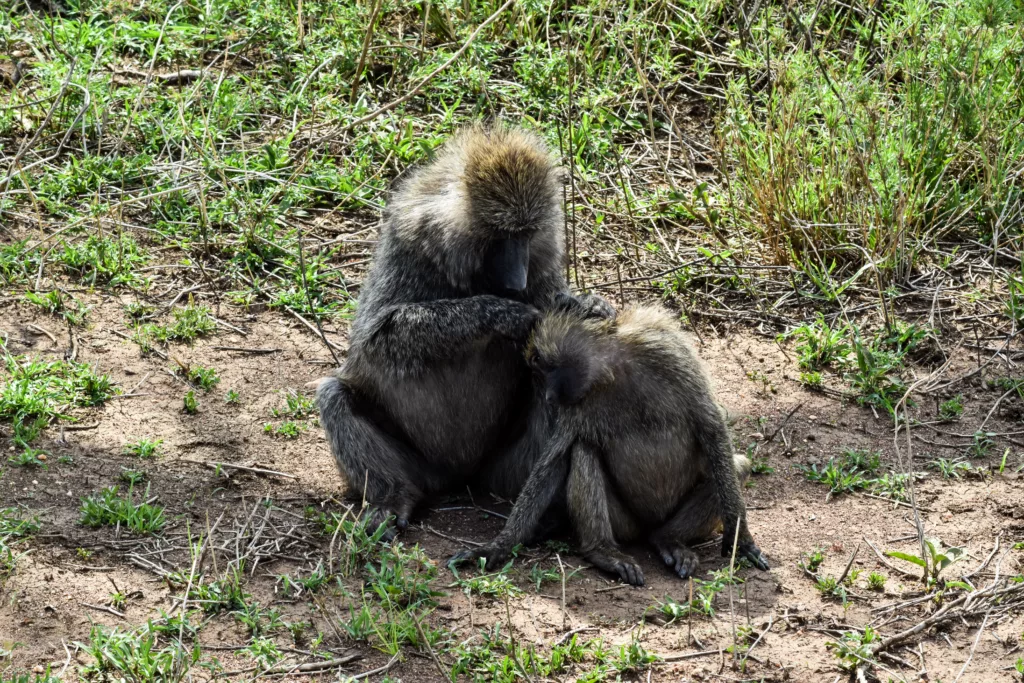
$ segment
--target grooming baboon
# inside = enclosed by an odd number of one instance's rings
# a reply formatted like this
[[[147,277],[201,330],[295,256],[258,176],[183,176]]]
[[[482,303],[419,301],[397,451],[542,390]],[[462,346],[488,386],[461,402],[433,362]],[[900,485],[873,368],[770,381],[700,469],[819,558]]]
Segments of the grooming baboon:
[[[570,314],[556,313],[544,317],[536,327],[527,355],[556,419],[553,436],[520,495],[502,532],[487,546],[455,555],[454,562],[485,556],[489,568],[501,566],[514,546],[527,541],[544,512],[563,488],[572,524],[586,560],[634,585],[643,585],[642,569],[617,544],[642,539],[650,540],[668,566],[685,579],[698,565],[697,555],[685,544],[709,537],[721,523],[724,527],[722,555],[730,555],[738,526],[737,554],[762,569],[769,568],[748,529],[740,484],[749,474],[751,464],[744,455],[733,455],[723,409],[714,401],[707,373],[669,314],[657,308],[638,308],[621,312],[616,320],[585,320]]]
[[[433,162],[412,173],[392,195],[374,254],[374,264],[363,285],[345,366],[317,387],[317,404],[334,456],[352,497],[366,497],[379,521],[393,514],[402,529],[417,502],[427,495],[456,489],[474,478],[492,491],[513,497],[528,476],[547,431],[543,415],[531,415],[533,383],[521,351],[541,311],[566,310],[580,315],[613,316],[615,311],[599,296],[570,296],[565,282],[561,182],[549,153],[537,137],[518,129],[473,127],[447,143]]]

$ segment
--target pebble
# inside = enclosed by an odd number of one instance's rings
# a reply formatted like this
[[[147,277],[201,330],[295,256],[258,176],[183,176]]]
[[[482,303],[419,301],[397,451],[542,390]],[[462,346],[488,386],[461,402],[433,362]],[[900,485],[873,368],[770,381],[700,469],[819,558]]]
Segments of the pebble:
[[[47,458],[46,454],[40,454],[36,457],[41,461],[45,461],[48,459]]]

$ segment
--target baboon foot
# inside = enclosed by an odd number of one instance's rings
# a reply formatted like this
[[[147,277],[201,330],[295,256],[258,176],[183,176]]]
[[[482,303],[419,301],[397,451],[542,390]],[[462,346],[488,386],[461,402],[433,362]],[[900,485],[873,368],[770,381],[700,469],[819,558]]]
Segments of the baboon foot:
[[[398,532],[395,514],[392,510],[386,507],[370,506],[365,509],[362,516],[362,522],[367,536],[372,537],[379,532],[381,541],[388,543],[394,539]]]
[[[409,520],[415,504],[409,501],[404,501],[392,506],[386,505],[370,505],[364,511],[362,516],[367,535],[373,536],[383,524],[385,528],[381,534],[380,540],[387,542],[393,541],[398,532],[406,530],[409,525]]]
[[[679,577],[684,579],[692,576],[695,572],[699,565],[699,559],[697,554],[691,549],[681,544],[664,545],[660,544],[656,544],[657,549],[666,565],[676,573]]]
[[[598,568],[610,573],[615,574],[625,583],[635,586],[644,586],[644,576],[641,568],[632,557],[627,554],[617,551],[603,549],[587,552],[584,556],[586,560]]]
[[[506,563],[511,555],[510,551],[503,546],[491,545],[480,546],[480,547],[461,551],[452,556],[448,562],[449,569],[460,565],[470,563],[479,564],[480,559],[484,559],[484,569],[491,571],[499,570]]]

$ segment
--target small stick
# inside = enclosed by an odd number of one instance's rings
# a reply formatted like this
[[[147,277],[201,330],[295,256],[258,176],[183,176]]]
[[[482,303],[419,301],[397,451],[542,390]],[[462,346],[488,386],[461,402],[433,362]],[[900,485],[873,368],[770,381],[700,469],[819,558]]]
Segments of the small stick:
[[[281,352],[283,350],[279,348],[252,348],[229,346],[213,346],[212,348],[216,350],[228,351],[255,354],[269,354]]]
[[[790,419],[799,409],[803,407],[804,403],[801,402],[792,409],[785,417],[781,423],[773,432],[773,433],[765,438],[765,443],[769,443],[773,441]]]
[[[560,554],[556,553],[556,558],[558,562],[561,574],[561,605],[563,620],[563,629],[567,628],[568,618],[566,606],[566,576],[564,566],[560,557]]]
[[[986,626],[989,617],[993,608],[991,606],[985,615],[981,625],[978,630],[977,634],[967,659],[953,682],[954,683],[958,683],[964,673],[968,667],[972,660],[980,640],[982,634]]]
[[[332,352],[333,356],[333,350],[343,351],[343,349],[327,339],[325,335],[323,335],[310,323],[302,316],[291,308],[286,307],[286,310],[301,322],[314,334],[322,339]]]
[[[220,467],[245,471],[261,474],[273,475],[293,479],[299,479],[296,475],[286,473],[262,468],[250,467],[229,463],[213,461],[201,461],[190,459],[180,458],[179,461],[203,465],[215,469],[219,466]]]
[[[693,579],[691,575],[689,578],[689,601],[687,609],[687,647],[691,643],[692,623],[693,586]]]
[[[404,95],[368,114],[352,122],[343,128],[343,132],[348,133],[358,126],[368,122],[393,109],[412,98],[431,80],[454,63],[470,46],[481,32],[485,28],[498,18],[504,11],[514,4],[515,0],[508,0],[478,26],[457,51],[445,62],[418,82]]]
[[[216,323],[233,331],[239,334],[244,337],[247,337],[248,335],[245,331],[213,316],[210,316]]]
[[[358,89],[358,85],[363,73],[368,52],[373,37],[376,20],[384,0],[377,0],[373,6],[367,28],[365,33],[361,52],[356,70],[352,80],[352,86],[349,101],[350,106],[354,105],[357,95]],[[442,676],[446,675],[442,671]]]
[[[921,579],[913,573],[903,570],[889,562],[879,550],[865,537],[863,537],[864,542],[873,550],[880,561],[891,570],[907,578],[910,578],[916,580]]]
[[[855,549],[851,555],[849,560],[844,570],[836,582],[841,585],[848,575],[855,560],[859,551],[860,545],[858,544]]]
[[[386,665],[351,677],[350,680],[358,680],[385,673],[392,668],[399,658],[399,653],[396,653]]]
[[[733,661],[736,662],[738,658],[738,651],[736,630],[735,617],[735,612],[733,600],[733,591],[735,558],[738,546],[738,537],[740,525],[737,522],[735,532],[731,558],[729,575],[730,579],[730,590],[729,594],[731,618],[733,645]]]
[[[569,631],[562,635],[554,644],[556,646],[564,645],[566,643],[575,635],[583,632],[599,630],[597,627],[591,626],[583,626]]]
[[[100,605],[96,605],[82,602],[79,604],[84,607],[108,613],[123,619],[126,619],[126,615],[110,607]]]
[[[45,335],[51,340],[54,345],[58,344],[56,338],[51,332],[40,326],[30,323],[25,326],[31,330],[32,330]]]
[[[675,662],[709,655],[718,654],[720,650],[707,650],[698,652],[684,653],[676,655],[661,656],[661,660],[664,662]]]
[[[423,644],[426,648],[430,656],[438,670],[443,680],[449,680],[450,678],[449,673],[445,671],[443,666],[434,650],[430,644],[422,627],[418,618],[413,614],[413,621],[420,636]]]
[[[629,584],[623,583],[619,583],[614,585],[594,590],[595,593],[601,593],[613,591],[629,587]]]

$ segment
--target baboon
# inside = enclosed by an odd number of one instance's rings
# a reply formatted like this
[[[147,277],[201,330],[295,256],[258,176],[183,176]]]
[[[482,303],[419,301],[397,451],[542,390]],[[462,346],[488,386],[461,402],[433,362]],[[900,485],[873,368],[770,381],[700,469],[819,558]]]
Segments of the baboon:
[[[579,316],[613,317],[612,307],[597,295],[572,296],[566,284],[560,174],[543,143],[529,132],[502,126],[469,128],[445,144],[433,162],[413,172],[394,192],[386,212],[370,273],[363,284],[345,366],[317,386],[317,405],[331,448],[350,495],[367,500],[377,523],[393,515],[398,529],[404,529],[416,504],[425,496],[453,490],[472,480],[501,495],[513,497],[526,480],[547,434],[544,415],[533,414],[532,377],[522,350],[542,310],[574,311]]]
[[[526,542],[547,509],[563,490],[573,529],[587,561],[633,585],[644,585],[643,572],[633,558],[619,549],[619,543],[648,539],[667,565],[684,579],[698,566],[698,556],[686,544],[709,537],[721,523],[724,527],[722,555],[731,554],[738,527],[737,554],[763,570],[769,567],[748,530],[740,482],[750,474],[749,459],[733,454],[723,409],[715,402],[706,372],[677,325],[665,311],[645,306],[620,312],[616,320],[585,320],[572,314],[556,313],[545,316],[534,331],[526,354],[555,418],[552,438],[524,487],[502,532],[487,546],[455,555],[453,563],[484,556],[489,568],[499,567],[517,544]]]

